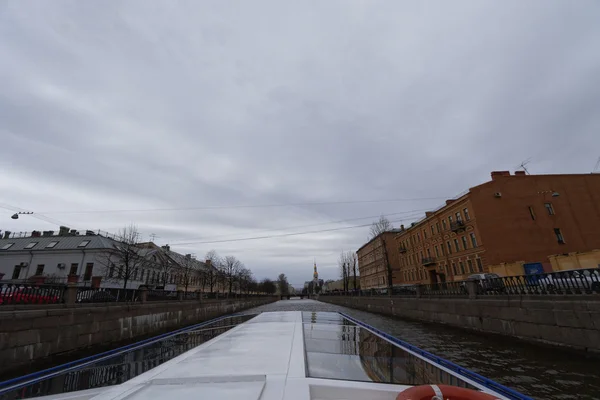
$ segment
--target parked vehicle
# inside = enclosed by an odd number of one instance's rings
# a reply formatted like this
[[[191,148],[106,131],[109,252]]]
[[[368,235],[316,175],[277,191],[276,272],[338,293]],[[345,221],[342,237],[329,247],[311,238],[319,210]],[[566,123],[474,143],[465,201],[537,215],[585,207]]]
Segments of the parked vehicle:
[[[76,302],[79,303],[87,303],[110,302],[114,302],[118,299],[107,291],[88,290],[84,290],[77,293]]]
[[[575,290],[600,293],[600,268],[593,269],[579,269],[559,271],[539,277],[537,281],[538,284],[548,291],[559,293],[567,292]]]
[[[477,274],[472,274],[467,277],[466,281],[477,281],[477,293],[484,293],[492,291],[504,292],[505,286],[500,276],[496,274],[492,273],[479,273]],[[466,282],[461,283],[462,290],[466,291],[467,293]]]
[[[46,289],[34,287],[20,286],[22,287],[6,287],[2,288],[2,292],[0,294],[0,304],[54,304],[60,302],[60,296]]]

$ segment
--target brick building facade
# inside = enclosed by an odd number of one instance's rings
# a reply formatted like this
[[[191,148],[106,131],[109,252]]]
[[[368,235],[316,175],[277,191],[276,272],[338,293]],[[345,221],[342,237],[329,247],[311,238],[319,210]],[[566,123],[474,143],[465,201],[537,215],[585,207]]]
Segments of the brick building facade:
[[[512,175],[507,171],[492,172],[492,180],[472,188],[464,195],[454,200],[448,200],[442,208],[426,214],[424,219],[395,234],[396,252],[400,255],[398,275],[402,283],[428,283],[463,279],[471,273],[488,271],[491,266],[519,261],[542,266],[545,271],[551,271],[548,255],[600,249],[600,174],[542,175],[527,175],[521,170]]]
[[[399,274],[400,268],[400,257],[394,237],[400,230],[391,230],[386,232],[381,233],[357,250],[360,279],[360,287],[363,289],[368,289],[385,288],[389,287],[389,279],[391,274],[392,284],[400,283],[400,278]]]

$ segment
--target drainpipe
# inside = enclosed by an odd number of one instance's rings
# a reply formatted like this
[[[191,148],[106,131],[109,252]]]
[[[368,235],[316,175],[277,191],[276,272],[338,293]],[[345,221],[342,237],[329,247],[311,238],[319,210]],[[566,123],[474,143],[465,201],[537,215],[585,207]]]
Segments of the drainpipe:
[[[30,276],[29,273],[32,266],[33,258],[34,257],[33,252],[32,250],[29,251],[30,257],[29,262],[27,268],[26,274],[24,278],[28,278]]]
[[[84,270],[83,271],[84,266],[85,256],[85,249],[82,249],[82,258],[80,264],[79,268],[78,266],[78,271],[77,275],[81,277],[82,274]],[[84,285],[85,287],[85,282]]]

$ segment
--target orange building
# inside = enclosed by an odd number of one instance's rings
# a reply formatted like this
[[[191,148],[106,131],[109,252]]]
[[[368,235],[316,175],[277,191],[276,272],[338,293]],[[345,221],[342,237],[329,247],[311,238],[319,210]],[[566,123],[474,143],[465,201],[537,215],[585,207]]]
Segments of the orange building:
[[[394,237],[400,230],[396,229],[379,234],[357,250],[360,279],[360,287],[363,289],[381,289],[388,288],[390,277],[393,285],[401,282],[399,274],[400,268],[400,255],[398,252]]]
[[[528,268],[551,271],[548,255],[587,251],[600,248],[600,174],[527,175],[521,170],[512,175],[507,171],[498,171],[491,174],[492,180],[469,189],[467,193],[454,200],[447,200],[444,206],[432,212],[427,212],[424,219],[399,232],[395,236],[400,265],[398,275],[402,283],[431,283],[463,279],[471,273],[487,272],[491,266],[521,261],[525,263],[523,273]]]

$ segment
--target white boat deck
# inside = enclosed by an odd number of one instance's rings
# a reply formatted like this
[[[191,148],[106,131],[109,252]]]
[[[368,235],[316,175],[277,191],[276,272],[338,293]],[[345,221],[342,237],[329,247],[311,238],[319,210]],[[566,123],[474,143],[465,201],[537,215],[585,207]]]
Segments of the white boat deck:
[[[44,399],[103,400],[174,399],[234,399],[257,400],[358,399],[393,400],[406,386],[361,382],[307,378],[304,349],[302,312],[270,312],[264,313],[197,347],[121,385],[44,397]]]
[[[293,400],[394,400],[399,393],[410,386],[332,379],[307,378],[304,335],[309,339],[323,339],[318,336],[327,335],[326,329],[304,332],[302,312],[268,312],[263,313],[215,338],[128,381],[119,385],[43,397],[43,399],[102,400],[112,400],[171,399],[175,400],[196,399]],[[355,358],[343,356],[336,361],[336,369],[342,371],[345,376],[368,380],[365,370]],[[328,376],[329,370],[325,367],[321,372],[317,366],[319,376]]]

